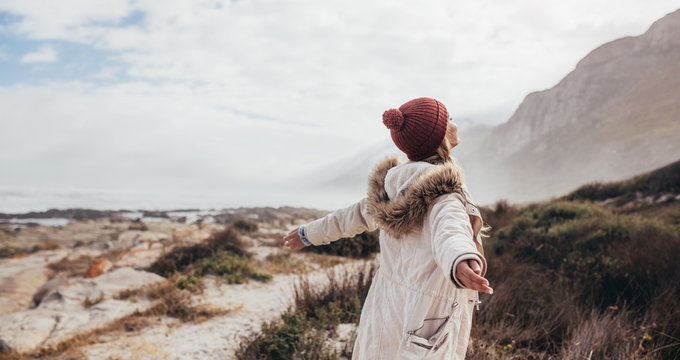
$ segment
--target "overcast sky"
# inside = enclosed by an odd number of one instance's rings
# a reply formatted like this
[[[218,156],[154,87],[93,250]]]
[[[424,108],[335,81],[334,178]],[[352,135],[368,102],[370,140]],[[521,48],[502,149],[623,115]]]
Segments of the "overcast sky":
[[[527,93],[552,87],[595,47],[619,37],[642,34],[654,21],[679,7],[677,0],[476,1],[334,1],[206,1],[62,0],[58,1],[0,0],[0,190],[5,192],[3,208],[12,208],[7,193],[20,188],[141,191],[149,190],[190,195],[197,188],[209,193],[239,193],[233,202],[220,198],[225,206],[261,204],[280,205],[277,200],[245,193],[257,188],[275,188],[274,184],[300,173],[355,154],[390,136],[380,121],[382,112],[417,96],[437,97],[463,123],[494,124],[506,121]]]

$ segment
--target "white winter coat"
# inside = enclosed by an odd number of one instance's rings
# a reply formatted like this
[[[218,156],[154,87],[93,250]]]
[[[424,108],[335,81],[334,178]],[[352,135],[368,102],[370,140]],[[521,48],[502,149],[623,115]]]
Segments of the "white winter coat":
[[[424,162],[410,162],[400,165],[396,159],[389,159],[378,165],[370,180],[368,197],[353,205],[330,214],[305,226],[305,235],[313,245],[325,244],[337,239],[380,228],[380,264],[363,307],[352,359],[464,359],[469,338],[473,310],[478,300],[476,291],[462,288],[462,284],[454,277],[454,269],[460,261],[471,259],[479,261],[485,273],[486,269],[479,233],[482,223],[479,211],[471,202],[459,172],[452,164],[434,165]]]

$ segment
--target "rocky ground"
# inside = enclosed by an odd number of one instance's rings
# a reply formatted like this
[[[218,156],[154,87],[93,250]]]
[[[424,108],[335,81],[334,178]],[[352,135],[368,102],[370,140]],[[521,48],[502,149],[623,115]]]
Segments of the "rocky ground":
[[[0,358],[46,358],[57,359],[78,358],[101,359],[234,359],[234,352],[243,336],[258,330],[263,321],[271,321],[292,305],[294,284],[302,276],[319,279],[321,285],[329,267],[346,269],[362,262],[309,253],[291,253],[279,245],[281,237],[295,226],[323,214],[305,209],[284,208],[280,209],[256,209],[249,213],[246,208],[224,213],[215,212],[200,216],[188,211],[182,220],[164,213],[142,214],[137,218],[116,213],[89,219],[68,219],[66,224],[55,226],[11,222],[7,216],[0,232],[0,246],[11,256],[0,258]],[[176,247],[201,243],[239,217],[255,220],[259,229],[242,234],[256,267],[264,273],[274,275],[268,282],[251,281],[244,284],[229,284],[220,276],[208,275],[202,279],[203,292],[190,294],[190,300],[195,309],[209,309],[208,315],[189,321],[175,317],[159,315],[150,310],[161,301],[144,295],[124,296],[173,281],[146,270],[150,265],[163,254]],[[340,338],[351,335],[352,326],[340,326]]]

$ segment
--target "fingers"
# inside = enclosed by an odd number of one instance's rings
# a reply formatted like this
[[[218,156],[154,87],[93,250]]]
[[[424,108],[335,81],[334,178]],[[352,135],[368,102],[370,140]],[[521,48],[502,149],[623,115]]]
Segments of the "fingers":
[[[285,236],[284,235],[283,241],[283,245],[291,249],[295,250],[299,250],[305,247],[304,242],[303,244],[298,234],[298,229],[294,229]]]
[[[468,263],[473,272],[479,275],[481,275],[482,271],[481,267],[478,261],[474,260],[468,260]]]
[[[493,289],[489,285],[488,280],[481,276],[476,273],[470,266],[468,262],[461,262],[457,268],[457,277],[467,288],[478,291],[491,294],[493,293]]]

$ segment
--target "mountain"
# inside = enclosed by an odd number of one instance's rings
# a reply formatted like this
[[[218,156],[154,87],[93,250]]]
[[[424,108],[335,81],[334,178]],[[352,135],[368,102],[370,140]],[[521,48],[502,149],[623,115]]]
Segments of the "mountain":
[[[467,165],[470,183],[481,182],[493,197],[507,197],[513,201],[530,201],[558,195],[586,182],[618,180],[662,166],[680,157],[680,28],[680,9],[657,21],[643,35],[619,39],[598,47],[579,62],[574,70],[551,89],[529,94],[507,122],[496,127],[478,146],[482,150],[463,159]]]
[[[680,158],[680,9],[656,21],[643,35],[618,39],[598,47],[581,60],[571,72],[552,88],[528,94],[508,121],[493,128],[460,128],[461,145],[454,150],[454,157],[462,163],[471,192],[478,203],[487,204],[502,198],[515,202],[537,201],[566,193],[583,184],[599,181],[616,181],[663,166]],[[397,149],[386,141],[318,172],[314,185],[325,188],[351,189],[358,195],[365,193],[367,176],[377,161],[389,153],[397,153]]]

